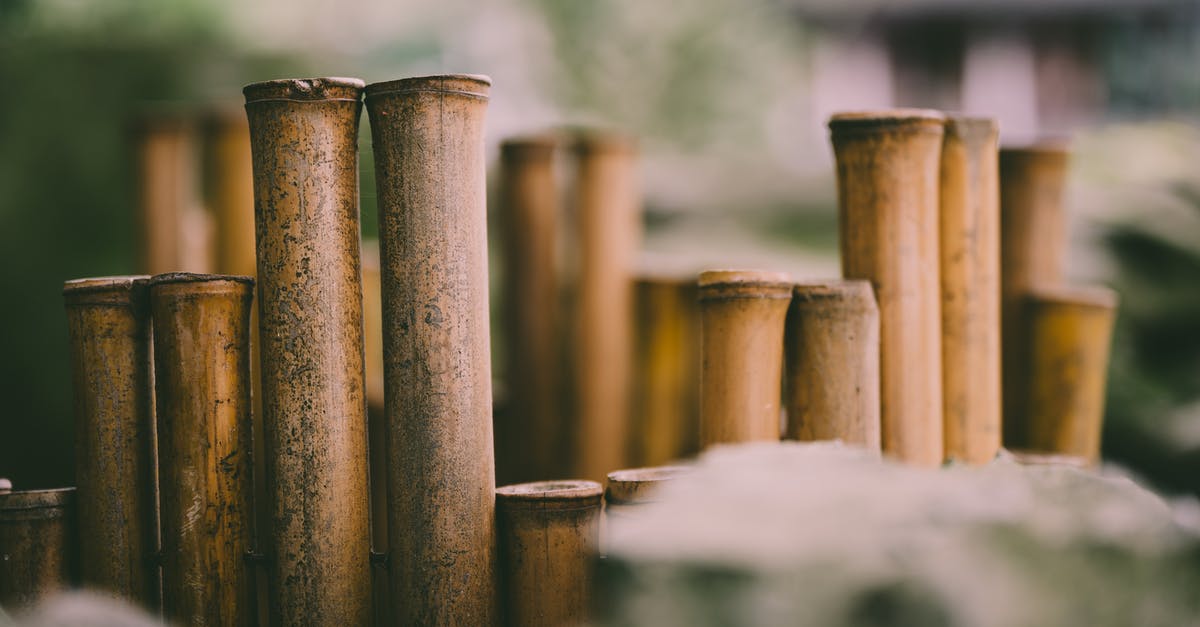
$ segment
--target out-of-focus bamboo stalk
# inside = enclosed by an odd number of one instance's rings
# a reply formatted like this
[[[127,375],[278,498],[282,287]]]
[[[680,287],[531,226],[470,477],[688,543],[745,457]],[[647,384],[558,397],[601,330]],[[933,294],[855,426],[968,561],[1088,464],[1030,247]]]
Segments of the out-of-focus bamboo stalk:
[[[368,85],[366,101],[371,123],[379,205],[389,479],[389,573],[394,619],[399,624],[491,625],[497,620],[495,576],[495,495],[488,303],[484,126],[490,82],[485,76],[449,75],[405,79]]]
[[[818,283],[802,283],[794,287],[785,331],[787,438],[799,440],[840,440],[878,453],[880,448],[879,314],[870,282],[853,280]]]
[[[367,406],[372,550],[381,554],[388,552],[388,499],[387,426],[384,402],[384,365],[380,262],[378,241],[364,242],[362,254],[363,307],[364,329],[364,353]],[[372,568],[372,593],[376,625],[391,625],[387,571],[382,563]]]
[[[591,584],[591,563],[598,551],[601,504],[603,489],[599,483],[588,481],[547,481],[500,487],[496,492],[502,588],[505,624],[525,627],[579,625],[587,621]]]
[[[163,609],[167,619],[186,625],[248,625],[256,622],[254,577],[245,557],[253,545],[249,323],[254,284],[251,277],[178,273],[154,276],[149,285],[154,325],[157,415],[165,417],[158,426],[160,475],[162,479],[161,516],[163,563]]]
[[[701,383],[700,441],[702,449],[716,444],[781,439],[780,410],[785,318],[792,295],[792,284],[787,274],[775,272],[720,270],[702,272],[699,278],[703,365]]]
[[[265,460],[268,509],[264,550],[268,575],[270,616],[272,624],[368,625],[371,615],[366,404],[364,390],[363,339],[357,144],[363,83],[355,78],[283,79],[248,85],[244,90],[253,154]]]
[[[213,267],[213,223],[211,217],[198,203],[197,166],[197,135],[195,125],[190,118],[182,115],[151,115],[139,120],[135,130],[138,158],[141,252],[141,269],[150,274],[177,271],[207,272]]]
[[[570,336],[570,369],[573,380],[569,402],[574,431],[572,451],[575,462],[575,475],[599,481],[608,473],[627,465],[630,456],[628,443],[632,385],[633,333],[633,278],[635,257],[641,238],[641,212],[636,147],[631,139],[609,133],[589,132],[578,135],[574,145],[576,160],[574,208],[577,257]]]
[[[835,114],[829,123],[838,174],[840,250],[844,278],[872,281],[880,314],[882,443],[885,454],[911,464],[934,467],[943,461],[941,330],[939,266],[939,168],[943,139],[944,116],[936,111],[900,109],[890,111]]]
[[[1001,446],[1000,249],[997,126],[993,119],[950,117],[946,122],[941,161],[940,228],[944,448],[945,458],[977,465],[992,461]]]
[[[1025,380],[1032,344],[1025,314],[1025,299],[1033,288],[1059,285],[1063,280],[1067,240],[1064,196],[1069,157],[1068,148],[1062,142],[1043,142],[1032,146],[1002,148],[999,152],[1001,243],[1003,443],[1007,448],[1022,449],[1031,446],[1031,433],[1029,388]]]
[[[77,494],[82,583],[154,610],[160,603],[159,569],[151,558],[157,547],[156,451],[152,385],[151,323],[146,276],[122,276],[66,281],[63,291],[68,321],[74,392]]]

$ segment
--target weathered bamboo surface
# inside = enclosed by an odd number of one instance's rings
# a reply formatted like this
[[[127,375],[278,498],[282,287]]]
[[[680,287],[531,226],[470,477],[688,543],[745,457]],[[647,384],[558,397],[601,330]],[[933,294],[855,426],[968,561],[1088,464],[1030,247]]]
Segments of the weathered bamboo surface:
[[[940,230],[944,447],[946,459],[974,464],[985,464],[993,459],[1001,446],[1000,232],[998,150],[998,130],[994,119],[951,117],[947,118],[941,159]]]
[[[785,389],[787,419],[786,438],[800,440],[839,440],[876,452],[880,451],[879,313],[870,282],[851,280],[819,283],[799,283],[794,288],[786,322],[785,341],[786,366]]]
[[[268,576],[270,616],[273,624],[369,624],[371,612],[369,553],[370,546],[364,382],[357,141],[363,83],[355,78],[280,79],[245,87],[253,159],[259,298],[265,463],[268,506],[264,552]]]
[[[168,620],[187,625],[249,625],[256,622],[254,575],[245,557],[253,548],[251,411],[250,396],[250,310],[254,286],[251,277],[178,273],[154,276],[150,282],[150,300],[153,313],[157,415],[163,417],[158,426],[159,472],[164,489],[160,497],[163,565],[163,611]]]
[[[603,489],[599,483],[588,481],[545,481],[507,486],[497,489],[497,516],[505,625],[526,627],[576,625],[586,623],[588,616],[592,562],[598,550]]]
[[[7,490],[0,490],[0,594],[0,606],[7,610],[20,609],[74,585],[77,560],[75,508],[75,488],[12,492],[10,483]]]
[[[881,412],[883,449],[885,454],[915,465],[936,466],[943,461],[941,333],[939,266],[939,166],[942,149],[944,116],[936,111],[900,109],[890,111],[836,114],[829,123],[837,165],[840,247],[843,277],[872,281],[880,313],[881,363]]]
[[[134,602],[152,610],[159,605],[159,573],[151,558],[157,547],[156,451],[152,385],[151,322],[146,276],[122,276],[68,280],[63,289],[69,332],[74,395],[77,493],[76,498],[79,527],[82,584]]]
[[[389,475],[389,574],[395,622],[408,625],[487,625],[496,622],[493,436],[488,307],[484,126],[490,82],[485,76],[449,75],[405,79],[368,85],[366,101],[371,123],[380,214],[381,266]]]
[[[702,344],[700,442],[702,449],[716,444],[781,439],[781,386],[783,370],[783,342],[786,313],[792,296],[792,282],[785,273],[756,271],[718,270],[702,272],[699,278]]]

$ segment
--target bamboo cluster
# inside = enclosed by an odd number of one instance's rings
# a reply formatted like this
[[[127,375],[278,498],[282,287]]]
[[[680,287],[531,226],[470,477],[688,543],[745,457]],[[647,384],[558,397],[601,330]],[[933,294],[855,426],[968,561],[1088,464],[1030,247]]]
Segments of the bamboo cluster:
[[[608,520],[635,515],[663,483],[688,472],[673,462],[713,446],[755,441],[836,440],[912,464],[987,463],[1004,443],[1028,455],[1097,460],[1106,366],[1116,298],[1109,290],[1063,285],[1062,150],[1000,151],[995,122],[919,110],[838,114],[829,122],[838,172],[841,279],[796,282],[786,272],[713,269],[688,278],[634,271],[641,226],[635,147],[628,137],[592,132],[508,140],[500,149],[499,241],[503,263],[504,406],[494,411],[489,318],[485,125],[491,80],[476,75],[443,75],[367,84],[348,78],[285,79],[245,87],[247,124],[215,116],[206,125],[217,173],[210,182],[216,233],[216,274],[183,271],[176,222],[186,212],[166,201],[185,186],[185,125],[147,127],[145,149],[147,264],[156,274],[71,280],[63,286],[71,343],[77,438],[77,490],[0,493],[0,551],[21,545],[0,567],[0,603],[23,603],[77,580],[139,604],[183,625],[464,624],[560,625],[586,621],[592,561]],[[358,130],[364,104],[370,120],[379,210],[379,249],[361,246]],[[570,185],[559,179],[563,162],[574,172]]]

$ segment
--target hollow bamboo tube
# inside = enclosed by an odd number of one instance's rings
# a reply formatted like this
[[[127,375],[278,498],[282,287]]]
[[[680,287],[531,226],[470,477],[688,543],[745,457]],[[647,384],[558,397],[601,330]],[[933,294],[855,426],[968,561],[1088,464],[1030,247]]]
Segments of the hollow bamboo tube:
[[[563,470],[564,424],[560,417],[558,392],[562,367],[559,327],[559,275],[557,246],[560,197],[553,166],[558,142],[551,136],[506,140],[500,148],[501,194],[499,228],[504,265],[503,312],[506,335],[505,376],[510,402],[507,420],[496,423],[496,459],[498,475],[508,482],[525,482],[560,476]]]
[[[1003,414],[1003,444],[1009,448],[1023,449],[1031,446],[1029,388],[1023,382],[1028,373],[1024,369],[1030,358],[1027,352],[1032,345],[1025,315],[1025,299],[1031,290],[1041,285],[1055,286],[1063,280],[1067,239],[1064,197],[1069,157],[1068,148],[1062,143],[1045,142],[1026,147],[1001,148],[999,155],[1000,184]]]
[[[398,624],[493,624],[496,616],[493,440],[488,305],[484,125],[490,80],[480,76],[448,75],[405,79],[368,85],[366,102],[371,122],[379,200],[389,475],[389,574],[394,617]]]
[[[1099,461],[1101,433],[1110,345],[1117,304],[1117,294],[1105,288],[1041,287],[1032,292],[1025,301],[1030,343],[1027,381],[1029,404],[1029,448],[1035,451],[1083,458],[1094,464]]]
[[[785,336],[786,370],[786,438],[799,440],[840,440],[878,453],[880,449],[879,313],[870,283],[865,281],[839,281],[823,283],[804,283],[795,285],[787,317]]]
[[[603,489],[599,483],[588,481],[547,481],[500,487],[496,492],[504,612],[507,625],[524,627],[578,625],[585,623],[588,615],[592,560],[598,551],[601,504]]]
[[[320,78],[280,80],[248,85],[245,90],[253,156],[260,325],[264,440],[268,510],[265,552],[272,624],[367,624],[370,619],[369,520],[364,382],[357,139],[363,82],[356,79]]]
[[[159,573],[151,558],[157,547],[155,431],[152,388],[151,323],[146,276],[122,276],[66,281],[63,291],[69,330],[74,397],[77,494],[76,498],[80,536],[80,563],[82,584],[156,610],[159,602]]]
[[[941,160],[940,225],[944,458],[974,464],[988,463],[996,456],[1001,444],[1000,251],[997,127],[994,119],[949,117],[946,121]]]
[[[0,492],[0,602],[0,606],[8,610],[19,609],[67,588],[72,584],[76,557],[76,531],[74,515],[75,488],[49,490]]]
[[[703,362],[701,388],[700,442],[703,449],[716,444],[780,439],[780,408],[785,317],[792,294],[792,284],[787,274],[772,272],[720,270],[701,272],[699,279]]]
[[[618,135],[583,132],[575,142],[576,168],[574,197],[576,260],[569,365],[573,378],[571,397],[572,410],[574,475],[600,481],[610,472],[629,464],[628,438],[632,388],[633,286],[634,259],[641,238],[640,203],[636,148],[632,140]]]
[[[696,280],[661,276],[642,276],[635,281],[636,323],[634,408],[632,422],[634,456],[638,464],[656,466],[694,454],[698,449],[700,359],[698,288]]]
[[[939,112],[902,109],[882,112],[837,114],[829,121],[838,174],[840,248],[843,277],[872,281],[880,314],[881,414],[883,453],[908,463],[926,466],[939,465],[943,458],[941,335],[938,235],[938,189],[944,118]]]
[[[605,495],[605,508],[608,516],[627,514],[630,508],[656,502],[658,490],[666,483],[685,475],[691,471],[691,467],[676,465],[619,470],[608,474]]]
[[[169,487],[161,493],[164,616],[175,623],[191,625],[248,625],[255,622],[253,574],[244,556],[253,546],[250,378],[249,374],[250,310],[254,286],[251,277],[178,273],[154,276],[150,282],[150,298],[154,324],[155,375],[158,428],[160,484]]]

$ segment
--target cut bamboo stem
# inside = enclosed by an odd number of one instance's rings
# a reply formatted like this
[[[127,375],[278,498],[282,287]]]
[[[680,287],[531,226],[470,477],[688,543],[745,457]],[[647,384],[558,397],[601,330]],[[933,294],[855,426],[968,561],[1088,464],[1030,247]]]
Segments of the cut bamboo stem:
[[[145,275],[80,279],[65,282],[63,292],[69,328],[75,415],[77,502],[80,537],[80,564],[83,584],[155,610],[159,603],[159,573],[151,557],[157,549],[156,457],[152,386],[151,321]]]
[[[253,574],[244,556],[253,549],[250,377],[249,373],[250,311],[254,286],[251,277],[178,273],[155,276],[150,282],[150,297],[153,316],[157,415],[165,417],[158,426],[160,484],[170,488],[160,494],[163,565],[163,611],[168,620],[186,625],[247,625],[255,622]]]
[[[1029,333],[1028,393],[1029,405],[1029,450],[1083,458],[1093,465],[1099,461],[1106,383],[1111,339],[1117,304],[1117,294],[1105,288],[1043,287],[1034,290],[1027,298],[1025,304]]]
[[[981,465],[992,460],[1001,446],[1000,250],[997,127],[992,119],[949,117],[946,122],[941,161],[940,230],[944,447],[946,459]]]
[[[784,323],[792,293],[792,284],[787,274],[774,272],[719,270],[702,272],[699,278],[703,363],[701,385],[700,441],[702,449],[717,444],[780,439],[781,425],[781,393]]]
[[[268,505],[266,559],[272,624],[369,624],[371,613],[369,554],[370,547],[364,382],[357,137],[363,83],[354,78],[284,79],[246,86],[245,91],[253,157],[259,297],[265,462]]]
[[[608,474],[605,495],[605,507],[607,516],[620,515],[631,510],[626,509],[657,502],[657,493],[665,483],[674,480],[691,472],[691,467],[672,465],[619,470]]]
[[[509,403],[507,421],[496,423],[497,473],[506,483],[526,482],[560,476],[565,463],[562,453],[566,442],[558,395],[563,364],[560,338],[558,245],[561,204],[554,168],[557,141],[550,136],[508,140],[500,148],[501,194],[499,225],[504,278],[505,372]]]
[[[584,624],[588,617],[592,562],[598,552],[601,505],[603,489],[599,483],[588,481],[547,481],[500,487],[496,492],[499,539],[506,625],[527,627],[553,627]]]
[[[1002,364],[1003,416],[1003,443],[1007,448],[1024,449],[1031,445],[1030,402],[1025,367],[1030,358],[1028,351],[1032,345],[1025,315],[1025,299],[1031,290],[1040,286],[1056,286],[1063,281],[1067,240],[1064,196],[1069,156],[1068,148],[1060,143],[1046,142],[1027,147],[1001,149],[999,155],[1001,219]]]
[[[804,283],[795,285],[788,314],[785,333],[787,438],[798,440],[839,440],[878,453],[880,449],[879,313],[870,283],[865,281],[838,281],[821,283]]]
[[[633,286],[634,259],[641,239],[641,213],[636,147],[630,138],[594,132],[581,134],[576,140],[575,217],[577,261],[573,303],[571,351],[573,438],[574,475],[600,481],[609,472],[628,465],[630,456],[628,443],[632,388]]]
[[[934,111],[904,109],[880,112],[835,114],[829,124],[838,173],[840,250],[844,278],[869,280],[873,284],[880,314],[881,412],[883,451],[888,455],[914,465],[937,466],[943,459],[941,328],[938,238],[939,166],[942,147],[944,116]]]
[[[75,488],[26,491],[0,491],[0,557],[0,606],[8,610],[20,609],[69,588],[74,582],[74,570],[76,565]]]
[[[389,572],[394,618],[401,625],[489,625],[496,620],[493,438],[488,307],[484,126],[490,80],[479,76],[453,75],[405,79],[369,85],[366,102],[371,122],[379,200],[389,472]]]
[[[635,282],[636,322],[635,399],[632,423],[633,449],[637,463],[648,466],[657,466],[692,455],[698,451],[700,362],[700,314],[698,302],[699,289],[695,279],[644,275]]]

